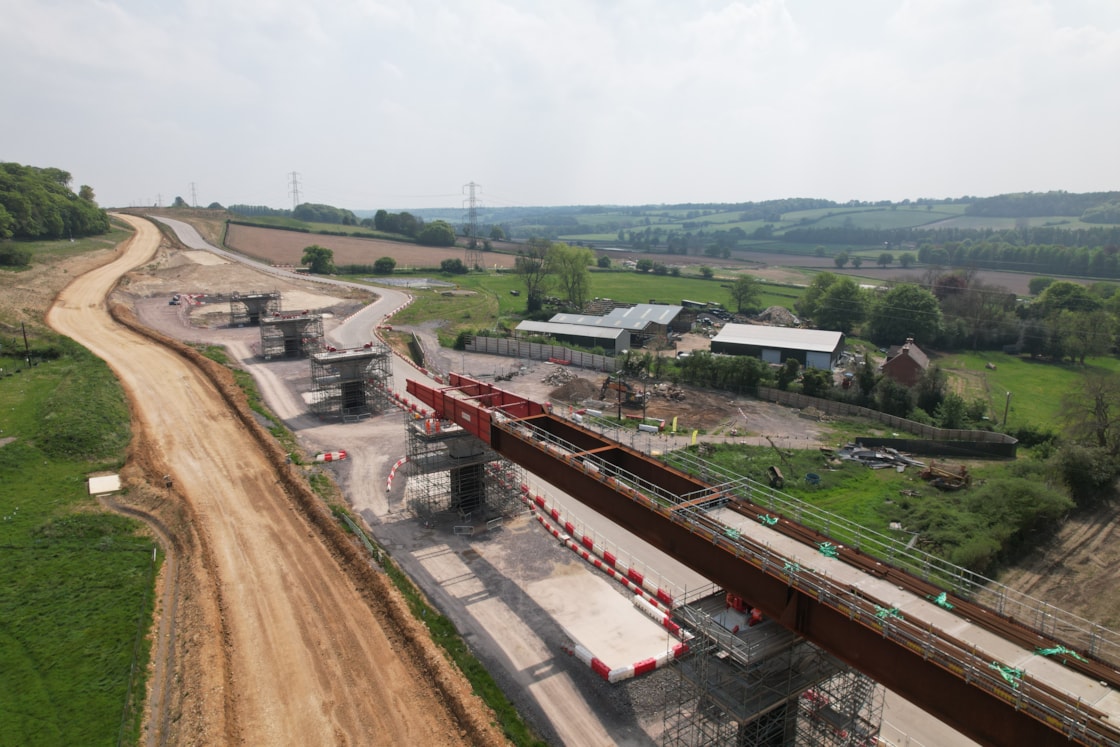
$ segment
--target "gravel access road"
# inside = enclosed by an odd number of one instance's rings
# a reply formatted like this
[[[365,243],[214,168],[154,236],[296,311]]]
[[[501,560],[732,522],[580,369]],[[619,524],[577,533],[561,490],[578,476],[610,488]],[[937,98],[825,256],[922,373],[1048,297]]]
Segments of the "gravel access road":
[[[133,408],[134,452],[144,451],[150,463],[162,465],[174,483],[175,493],[187,504],[202,542],[203,567],[212,577],[215,597],[201,601],[210,607],[194,653],[208,661],[206,680],[193,684],[209,720],[171,739],[180,744],[460,744],[465,740],[450,708],[400,648],[381,617],[318,538],[312,526],[278,486],[277,472],[231,411],[212,381],[182,356],[116,323],[107,312],[104,300],[122,275],[152,259],[160,243],[159,231],[146,220],[121,215],[137,231],[117,259],[78,278],[61,293],[47,318],[52,328],[77,340],[108,362],[122,382]]]

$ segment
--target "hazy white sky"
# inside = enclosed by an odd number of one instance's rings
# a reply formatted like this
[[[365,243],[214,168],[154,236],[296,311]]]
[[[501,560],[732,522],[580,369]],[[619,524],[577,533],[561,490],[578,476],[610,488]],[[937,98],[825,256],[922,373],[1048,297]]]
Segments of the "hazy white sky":
[[[0,160],[67,169],[78,185],[91,184],[103,206],[165,203],[196,190],[197,201],[291,207],[290,172],[299,172],[300,199],[354,209],[460,206],[464,184],[475,181],[485,205],[629,204],[759,200],[796,196],[867,200],[962,196],[1059,189],[1077,192],[1120,189],[1120,2],[1114,0],[743,0],[737,3],[696,0],[522,0],[0,0]]]

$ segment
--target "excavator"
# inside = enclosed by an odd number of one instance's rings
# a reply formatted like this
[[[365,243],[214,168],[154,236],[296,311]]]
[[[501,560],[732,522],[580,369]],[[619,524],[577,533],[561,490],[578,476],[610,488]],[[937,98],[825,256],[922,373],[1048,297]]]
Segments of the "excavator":
[[[644,393],[635,390],[629,383],[622,380],[616,375],[608,375],[602,383],[599,400],[611,402],[621,400],[622,403],[639,405],[643,403]]]

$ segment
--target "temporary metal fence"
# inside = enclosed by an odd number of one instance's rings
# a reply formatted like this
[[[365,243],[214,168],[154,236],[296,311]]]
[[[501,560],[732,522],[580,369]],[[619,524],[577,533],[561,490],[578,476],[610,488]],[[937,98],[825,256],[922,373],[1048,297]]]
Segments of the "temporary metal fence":
[[[513,338],[496,338],[476,336],[467,340],[465,349],[469,352],[485,353],[532,360],[561,361],[565,364],[587,369],[612,372],[616,370],[616,358],[604,355],[588,353],[561,346],[527,342]]]

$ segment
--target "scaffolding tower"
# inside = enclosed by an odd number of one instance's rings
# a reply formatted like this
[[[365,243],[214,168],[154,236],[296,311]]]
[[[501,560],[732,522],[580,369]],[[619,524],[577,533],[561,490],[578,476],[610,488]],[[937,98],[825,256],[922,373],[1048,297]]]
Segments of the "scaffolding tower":
[[[391,402],[392,354],[387,346],[379,342],[370,342],[361,348],[338,350],[331,348],[311,356],[312,389],[310,399],[310,411],[322,417],[338,417],[347,423],[382,412]]]
[[[850,747],[876,744],[882,717],[882,688],[869,678],[770,619],[752,623],[750,608],[733,595],[718,591],[674,610],[674,619],[693,633],[688,655],[673,665],[679,678],[675,692],[678,701],[667,708],[663,743],[675,747],[698,747],[702,745],[732,745],[736,747]]]
[[[267,360],[277,357],[307,357],[323,349],[323,328],[322,315],[304,312],[264,316],[260,318],[261,349],[263,357]]]
[[[483,526],[519,511],[521,477],[519,468],[499,456],[484,442],[454,423],[433,418],[416,417],[408,422],[407,460],[409,476],[406,492],[407,504],[414,514],[427,518],[443,513],[451,513],[462,527]]]
[[[280,313],[281,305],[281,295],[279,291],[254,291],[247,293],[234,292],[230,298],[230,326],[258,325],[263,317],[276,315]]]

